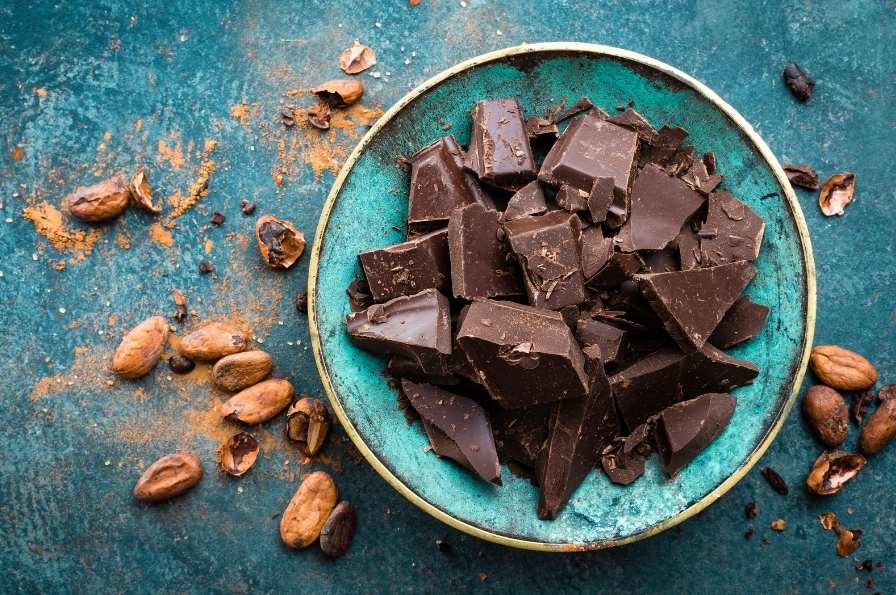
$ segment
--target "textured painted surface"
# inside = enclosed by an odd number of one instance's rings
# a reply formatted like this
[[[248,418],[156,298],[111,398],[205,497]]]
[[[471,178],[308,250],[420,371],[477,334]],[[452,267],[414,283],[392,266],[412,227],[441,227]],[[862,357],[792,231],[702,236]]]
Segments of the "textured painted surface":
[[[330,564],[316,552],[289,552],[278,542],[276,517],[294,490],[297,454],[280,443],[277,422],[256,469],[239,481],[218,476],[211,462],[222,431],[204,418],[214,396],[202,382],[169,381],[163,369],[144,382],[106,388],[105,360],[124,330],[149,314],[171,312],[169,288],[180,286],[201,318],[244,315],[300,392],[320,393],[303,322],[288,301],[305,282],[307,259],[286,275],[264,271],[248,238],[252,223],[237,210],[240,198],[257,199],[260,211],[290,216],[309,237],[333,176],[326,159],[341,160],[364,129],[356,125],[312,144],[301,131],[285,132],[276,120],[280,102],[308,105],[308,98],[283,95],[337,75],[336,55],[357,36],[379,51],[381,79],[364,76],[367,106],[386,107],[433,73],[479,53],[526,41],[579,40],[630,48],[673,64],[707,83],[751,121],[782,162],[806,160],[825,174],[848,168],[858,173],[857,201],[840,220],[821,217],[813,193],[799,192],[813,238],[819,275],[818,341],[847,344],[876,360],[885,382],[896,377],[893,184],[896,67],[890,52],[896,37],[896,9],[887,2],[594,2],[567,22],[573,2],[438,2],[426,0],[416,9],[396,0],[365,7],[357,3],[171,2],[145,9],[111,1],[90,4],[8,3],[0,7],[0,248],[0,288],[2,400],[0,434],[7,448],[0,463],[0,528],[5,591],[201,591],[418,592],[440,590],[497,592],[864,592],[867,577],[883,592],[896,591],[894,496],[896,449],[880,453],[844,493],[829,499],[808,498],[799,484],[819,448],[795,413],[760,464],[774,466],[792,483],[787,499],[770,492],[756,469],[718,503],[677,530],[618,550],[562,556],[507,550],[452,531],[405,501],[339,441],[326,451],[342,467],[336,483],[360,507],[357,539],[348,557]],[[219,140],[208,196],[178,221],[170,250],[149,239],[150,217],[132,211],[108,229],[82,263],[70,249],[61,254],[20,215],[26,206],[57,201],[74,186],[146,163],[161,197],[185,191],[196,178],[205,138]],[[182,447],[194,448],[206,463],[207,477],[196,491],[178,502],[156,508],[136,507],[129,496],[140,462]],[[832,509],[865,532],[857,556],[882,561],[887,568],[857,575],[853,560],[836,558],[833,537],[819,528],[815,515]],[[780,68],[794,57],[819,80],[816,95],[807,106],[795,103],[780,82]],[[218,279],[194,273],[209,238]],[[159,141],[175,146],[195,145],[178,170],[177,151],[159,151]],[[223,229],[207,226],[214,209],[228,215]],[[755,499],[759,518],[745,521],[742,506]],[[767,528],[779,516],[790,524],[781,535]],[[231,107],[246,101],[244,122],[231,117]],[[454,553],[444,557],[433,540],[446,538]],[[271,174],[283,170],[286,184],[278,188]],[[59,259],[69,261],[64,273],[50,268]],[[119,231],[131,240],[127,251],[116,240]],[[13,146],[22,146],[24,159],[11,159]],[[757,531],[751,542],[741,536],[749,525]]]
[[[807,304],[805,270],[797,230],[770,167],[734,124],[704,97],[665,75],[611,57],[545,52],[486,63],[448,79],[409,104],[372,137],[338,194],[324,235],[315,298],[324,362],[348,418],[376,457],[409,489],[450,516],[479,528],[531,542],[577,544],[629,537],[667,520],[703,498],[742,465],[766,435],[791,393],[793,373],[803,356]],[[768,223],[757,275],[747,291],[754,301],[772,306],[766,327],[756,340],[738,347],[732,354],[758,363],[761,371],[754,384],[737,390],[738,407],[726,431],[672,483],[663,478],[657,458],[651,460],[643,480],[630,487],[615,486],[602,474],[591,474],[556,521],[540,521],[534,513],[539,494],[531,483],[504,470],[504,485],[499,488],[480,481],[446,461],[437,462],[419,425],[408,426],[395,406],[395,393],[382,373],[384,360],[353,347],[344,331],[344,317],[350,311],[344,289],[361,273],[356,254],[363,250],[401,240],[407,209],[407,175],[393,162],[396,154],[408,154],[445,134],[447,125],[461,143],[469,142],[469,109],[479,98],[517,96],[527,114],[541,114],[561,98],[589,97],[608,112],[629,100],[651,122],[685,126],[698,153],[711,150],[717,155],[719,171],[726,172],[724,187],[743,199]]]

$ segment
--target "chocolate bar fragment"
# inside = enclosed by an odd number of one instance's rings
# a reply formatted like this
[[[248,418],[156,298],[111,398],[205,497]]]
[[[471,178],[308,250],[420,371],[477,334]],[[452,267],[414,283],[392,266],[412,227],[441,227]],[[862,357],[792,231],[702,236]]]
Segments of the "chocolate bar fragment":
[[[613,364],[619,362],[628,342],[627,332],[617,327],[607,323],[589,318],[582,318],[577,321],[575,332],[575,336],[580,345],[585,348],[595,345],[599,347],[603,364]]]
[[[616,186],[613,178],[599,177],[594,180],[588,199],[588,210],[594,223],[607,222],[608,227],[617,228],[623,224],[627,215],[627,201],[624,195],[617,199],[615,190]]]
[[[534,468],[537,457],[543,446],[548,434],[548,422],[551,412],[552,405],[543,405],[522,409],[505,409],[498,407],[492,414],[492,424],[497,450],[502,462],[512,460],[528,467]]]
[[[560,210],[540,216],[523,218],[505,223],[507,238],[521,268],[529,303],[535,307],[560,310],[563,306],[577,304],[585,300],[584,285],[579,254],[580,219],[575,215]]]
[[[668,407],[658,415],[656,429],[656,445],[661,458],[663,471],[669,478],[673,478],[707,446],[721,434],[733,415],[737,400],[729,394],[711,393]]]
[[[447,231],[450,260],[451,285],[454,296],[468,300],[478,297],[499,297],[523,294],[522,284],[515,263],[509,253],[507,244],[498,237],[500,228],[498,213],[476,203],[456,210],[451,216]]]
[[[590,193],[576,189],[568,185],[562,185],[555,195],[555,201],[561,208],[571,212],[587,211],[589,207],[588,204]]]
[[[403,356],[414,362],[425,374],[448,374],[448,360],[452,352],[452,346],[449,305],[446,297],[433,288],[411,296],[402,296],[381,304],[375,304],[363,311],[349,314],[346,318],[348,334],[354,344],[366,350],[379,354]]]
[[[466,397],[449,392],[433,385],[415,383],[408,380],[402,380],[402,389],[413,407],[424,420],[431,444],[438,455],[450,457],[465,467],[471,470],[484,480],[500,485],[500,467],[491,428],[486,413],[478,403]],[[433,427],[439,431],[433,433]]]
[[[513,195],[509,200],[502,216],[502,221],[511,221],[528,216],[544,214],[548,210],[546,198],[540,184],[536,179],[524,186]]]
[[[605,290],[617,288],[643,267],[643,261],[638,253],[633,253],[613,252],[607,262],[594,276],[587,280],[587,284],[589,288],[597,290]]]
[[[706,344],[701,350],[690,354],[683,364],[682,371],[679,381],[680,389],[680,396],[678,400],[687,399],[708,392],[727,392],[736,387],[750,384],[758,374],[758,367],[752,362],[735,358],[721,351],[710,344]]]
[[[515,98],[480,101],[473,106],[470,151],[467,159],[469,167],[476,173],[482,182],[503,190],[517,191],[536,177],[537,169],[526,130],[520,106]]]
[[[493,202],[479,187],[474,178],[463,169],[463,153],[453,136],[447,136],[436,141],[412,155],[408,218],[408,230],[416,232],[426,232],[445,226],[451,213],[457,208],[470,204],[479,203],[487,207],[495,208]]]
[[[657,139],[647,148],[640,153],[638,160],[639,167],[643,167],[650,162],[664,168],[668,166],[673,160],[680,149],[682,143],[688,135],[687,131],[680,127],[671,127],[663,125],[659,130]]]
[[[702,194],[707,195],[714,191],[723,179],[722,175],[715,173],[710,174],[707,168],[706,163],[702,160],[694,160],[691,166],[681,178],[686,183],[692,188]]]
[[[514,303],[484,300],[473,302],[466,313],[457,336],[457,342],[493,399],[504,408],[519,408],[566,399],[582,398],[587,393],[588,383],[584,357],[568,327],[559,313]]]
[[[582,273],[586,279],[593,277],[607,262],[612,254],[613,244],[612,238],[605,238],[599,226],[595,226],[583,229],[580,236],[581,246],[581,265]]]
[[[626,108],[622,114],[607,118],[608,122],[627,128],[636,132],[639,138],[643,143],[652,144],[659,140],[659,134],[653,126],[636,111],[630,108]]]
[[[530,144],[534,146],[546,143],[550,143],[554,142],[559,134],[559,130],[556,124],[548,118],[535,116],[526,118],[524,124],[526,132],[530,140]]]
[[[660,250],[677,237],[682,227],[704,203],[704,197],[678,178],[668,175],[664,170],[653,164],[648,164],[637,176],[632,186],[629,217],[618,233],[617,243],[623,251],[628,252],[639,250]]]
[[[404,295],[410,295],[431,288],[446,292],[450,290],[451,273],[449,259],[447,230],[443,229],[413,238],[403,243],[362,252],[358,255],[374,300],[380,302]]]
[[[589,364],[590,386],[587,396],[577,399],[565,400],[555,404],[550,420],[548,438],[536,461],[536,475],[541,492],[537,515],[542,519],[554,519],[566,504],[573,493],[587,476],[599,464],[603,448],[618,431],[615,414],[611,405],[611,394],[609,384],[600,361],[600,350],[596,345],[586,349]]]
[[[596,178],[613,178],[617,194],[627,196],[638,147],[638,138],[635,132],[605,121],[593,115],[584,115],[573,120],[548,153],[538,174],[540,180],[556,188],[566,185],[590,194]]]
[[[752,302],[748,297],[744,296],[737,300],[727,312],[708,340],[711,344],[720,349],[726,349],[734,346],[756,337],[764,326],[769,312],[769,307]]]
[[[701,266],[708,267],[743,260],[754,261],[758,256],[765,229],[764,221],[751,209],[728,192],[720,191],[710,194],[707,219],[698,232],[700,238]]]
[[[690,351],[701,348],[738,297],[756,273],[756,268],[744,260],[720,266],[676,272],[637,274],[634,278],[642,292],[661,320],[666,330],[683,350]]]
[[[644,472],[645,462],[651,451],[651,445],[654,440],[654,421],[651,420],[639,426],[626,437],[617,437],[603,451],[601,461],[602,468],[612,482],[619,485],[629,485],[639,478]]]

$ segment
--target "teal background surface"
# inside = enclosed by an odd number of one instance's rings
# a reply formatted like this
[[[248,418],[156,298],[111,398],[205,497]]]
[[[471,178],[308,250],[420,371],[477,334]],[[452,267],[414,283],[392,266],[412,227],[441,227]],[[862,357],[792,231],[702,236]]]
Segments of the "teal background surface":
[[[692,74],[720,94],[751,122],[782,162],[809,162],[824,175],[850,168],[857,173],[857,199],[843,218],[824,219],[811,192],[798,191],[812,236],[819,278],[817,343],[839,342],[874,359],[885,383],[896,379],[896,331],[893,161],[896,6],[886,1],[822,2],[645,1],[609,2],[430,1],[412,9],[406,2],[171,2],[142,6],[110,0],[89,3],[11,2],[0,5],[0,316],[0,396],[0,438],[7,447],[0,462],[0,529],[5,592],[436,592],[855,593],[896,591],[895,447],[883,451],[839,496],[813,499],[800,487],[809,464],[821,450],[795,411],[758,467],[708,511],[663,535],[616,550],[562,556],[510,550],[454,532],[405,501],[361,460],[338,431],[320,467],[332,470],[342,493],[360,510],[358,535],[348,556],[332,563],[315,551],[288,552],[277,538],[278,517],[305,467],[280,438],[279,422],[269,424],[259,465],[240,481],[218,475],[212,463],[222,432],[205,419],[215,396],[204,383],[169,378],[163,367],[139,383],[105,386],[104,363],[124,330],[152,313],[171,314],[170,287],[183,289],[200,318],[244,317],[300,392],[320,394],[304,320],[296,315],[289,300],[306,282],[307,256],[286,275],[263,269],[251,240],[252,218],[243,218],[237,205],[242,198],[258,201],[259,211],[291,217],[310,239],[333,174],[329,161],[341,161],[363,132],[363,125],[333,131],[323,142],[304,143],[306,131],[282,129],[277,112],[282,104],[309,105],[308,97],[285,94],[340,75],[336,57],[356,37],[378,50],[380,79],[364,74],[366,106],[386,108],[430,75],[474,55],[522,42],[569,40],[609,44],[651,55]],[[186,191],[197,176],[205,138],[218,140],[208,194],[177,222],[170,249],[153,242],[146,230],[154,218],[134,211],[106,229],[84,261],[57,250],[21,214],[28,206],[58,202],[72,187],[146,164],[160,197]],[[205,463],[207,476],[194,493],[153,509],[133,504],[130,490],[143,465],[176,448],[194,449]],[[871,574],[855,572],[855,559],[835,556],[833,535],[821,530],[815,517],[830,509],[864,532],[856,558],[883,562]],[[818,80],[815,97],[806,105],[796,103],[779,80],[782,67],[794,58]],[[773,494],[758,472],[766,464],[778,470],[792,486],[788,497]],[[195,264],[205,256],[216,262],[218,277],[198,276]],[[228,216],[221,229],[207,224],[215,209]],[[759,517],[745,520],[743,506],[756,500]],[[767,528],[775,517],[788,520],[783,534]],[[245,101],[249,117],[233,118],[231,108]],[[185,163],[165,151],[180,140]],[[436,549],[436,538],[451,544],[450,555]],[[15,145],[24,149],[21,161],[11,158]],[[51,265],[64,258],[64,273]]]

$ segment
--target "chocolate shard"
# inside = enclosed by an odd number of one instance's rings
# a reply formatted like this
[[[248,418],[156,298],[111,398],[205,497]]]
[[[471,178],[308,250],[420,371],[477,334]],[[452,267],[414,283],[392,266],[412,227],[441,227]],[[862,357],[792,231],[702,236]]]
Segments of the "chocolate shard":
[[[636,253],[631,253],[613,252],[605,265],[592,277],[587,280],[588,287],[597,290],[603,290],[614,289],[618,287],[643,267],[643,259]]]
[[[579,250],[579,239],[581,231],[580,219],[576,215],[561,211],[554,211],[541,216],[524,218],[505,223],[505,230],[512,250],[521,268],[529,303],[535,307],[557,309],[584,301],[585,297]]]
[[[709,393],[668,407],[658,415],[656,429],[656,445],[661,458],[663,471],[669,478],[673,478],[707,446],[720,435],[733,415],[737,400],[729,394],[719,393]]]
[[[676,127],[662,126],[658,132],[658,137],[656,141],[639,155],[638,164],[641,167],[649,163],[653,163],[663,167],[668,166],[674,159],[680,148],[681,144],[688,135],[687,131],[680,127]]]
[[[588,199],[588,209],[594,223],[607,222],[608,227],[615,228],[623,224],[627,213],[625,194],[618,200],[615,191],[616,186],[613,178],[599,177],[594,180]]]
[[[715,154],[712,152],[705,152],[702,157],[701,161],[702,161],[708,174],[712,175],[717,173],[717,160]]]
[[[680,393],[678,383],[683,362],[687,359],[686,355],[676,348],[668,347],[650,354],[611,376],[609,380],[612,388],[614,399],[622,421],[628,429],[633,429],[646,422],[649,418],[668,406],[678,402]]]
[[[588,113],[592,113],[604,120],[609,116],[599,108],[595,106],[591,100],[586,97],[582,97],[567,109],[563,110],[562,107],[566,100],[558,106],[556,112],[552,117],[553,122],[558,123],[584,112]]]
[[[711,344],[720,349],[726,349],[734,346],[756,337],[764,326],[769,312],[769,307],[752,302],[748,297],[744,296],[737,300],[727,312],[708,340]]]
[[[606,264],[612,254],[613,244],[612,238],[605,238],[599,226],[594,226],[582,230],[580,238],[581,246],[581,265],[582,273],[585,278],[592,278]]]
[[[540,184],[537,180],[534,180],[517,191],[509,200],[502,216],[502,221],[511,221],[529,216],[543,214],[548,211],[546,198]]]
[[[519,408],[566,399],[580,398],[586,395],[588,384],[584,357],[568,327],[559,313],[514,303],[484,300],[473,302],[466,313],[457,336],[457,342],[491,396],[500,406],[507,408]]]
[[[568,185],[564,185],[556,192],[555,201],[561,208],[571,212],[576,212],[588,210],[589,193],[574,188]]]
[[[638,134],[639,139],[643,142],[648,144],[652,144],[659,140],[659,135],[655,128],[639,113],[631,108],[627,108],[622,114],[607,118],[607,121],[634,131]]]
[[[456,210],[451,216],[447,231],[450,262],[451,286],[455,297],[471,300],[476,297],[501,297],[523,294],[523,289],[519,274],[509,253],[507,243],[499,238],[499,230],[503,234],[499,222],[499,216],[496,211],[487,209],[479,204],[471,204]]]
[[[710,194],[707,220],[699,230],[701,257],[701,266],[708,267],[741,260],[754,261],[758,256],[766,224],[755,212],[728,192],[720,191]]]
[[[685,224],[673,243],[678,249],[681,270],[690,270],[699,267],[701,262],[700,241],[696,231],[692,228],[690,224]]]
[[[590,194],[596,178],[613,178],[617,194],[627,196],[638,147],[638,138],[635,132],[605,121],[596,116],[584,115],[573,120],[548,153],[539,172],[539,179],[549,185],[558,188],[565,185]]]
[[[412,157],[408,217],[408,230],[419,232],[430,231],[446,225],[451,213],[457,208],[470,204],[479,203],[487,207],[495,208],[493,202],[481,189],[475,179],[463,169],[463,154],[460,147],[451,135],[438,140],[418,151]]]
[[[706,344],[701,350],[690,354],[683,363],[679,383],[680,387],[679,400],[687,399],[708,392],[726,392],[737,387],[750,384],[758,374],[758,368],[754,363],[732,357],[721,351],[710,344]]]
[[[651,445],[654,440],[654,419],[639,426],[626,437],[617,437],[604,449],[601,460],[601,465],[604,471],[612,482],[621,485],[629,485],[639,478],[644,472],[645,462],[651,451]]]
[[[687,146],[676,151],[663,168],[669,175],[678,177],[687,172],[692,166],[695,160],[695,150],[693,146]]]
[[[704,195],[708,195],[715,190],[718,185],[722,182],[723,176],[716,173],[710,174],[704,161],[702,160],[694,160],[690,167],[681,179],[696,191]]]
[[[678,178],[668,175],[664,170],[653,164],[648,164],[637,176],[632,185],[629,217],[618,233],[617,242],[625,252],[640,250],[661,250],[678,236],[682,227],[704,203],[704,197]]]
[[[447,230],[441,230],[415,237],[403,243],[362,252],[358,255],[374,300],[380,302],[404,295],[410,295],[431,288],[446,292],[450,290],[451,272],[449,259]]]
[[[548,438],[536,461],[536,474],[541,493],[538,511],[539,519],[555,519],[573,493],[587,476],[600,462],[601,454],[605,446],[618,430],[614,411],[611,405],[611,394],[609,384],[600,361],[600,349],[595,345],[586,349],[589,363],[590,385],[588,394],[583,398],[561,401],[555,405],[549,423]]]
[[[492,422],[497,450],[502,461],[515,461],[530,468],[534,468],[537,457],[543,446],[548,434],[548,422],[551,412],[552,405],[543,405],[520,409],[508,409],[496,408],[492,415]]]
[[[348,334],[353,343],[366,350],[380,354],[403,356],[415,362],[422,371],[428,374],[448,374],[448,362],[452,349],[449,302],[446,297],[433,288],[414,295],[399,297],[382,304],[375,304],[363,311],[349,314],[346,318]]]
[[[682,349],[687,351],[700,350],[721,320],[756,273],[756,269],[749,262],[739,261],[720,266],[676,272],[637,274],[634,278],[643,294],[663,323],[666,330]]]
[[[605,322],[588,318],[582,318],[577,321],[575,332],[575,336],[580,345],[585,348],[595,345],[600,349],[602,363],[606,365],[619,362],[626,349],[628,341],[628,332]]]
[[[556,140],[559,134],[559,130],[556,124],[546,117],[533,116],[525,119],[524,123],[526,132],[532,144],[551,143]]]
[[[486,413],[480,405],[471,399],[447,391],[433,385],[416,383],[402,379],[402,390],[414,408],[425,422],[433,449],[441,456],[448,456],[475,473],[485,481],[500,484],[500,467],[491,428]],[[436,428],[441,434],[431,431]]]
[[[482,182],[503,190],[512,191],[518,190],[536,177],[537,170],[519,103],[515,98],[480,101],[473,106],[469,162],[471,169],[476,172]]]

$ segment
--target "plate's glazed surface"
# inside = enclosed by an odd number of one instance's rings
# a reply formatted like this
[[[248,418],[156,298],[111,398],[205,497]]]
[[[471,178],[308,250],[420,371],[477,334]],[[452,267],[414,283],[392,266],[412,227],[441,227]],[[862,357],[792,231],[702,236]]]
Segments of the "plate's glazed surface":
[[[805,224],[797,202],[774,156],[741,116],[706,87],[673,68],[640,55],[603,46],[559,43],[517,47],[481,56],[443,72],[410,93],[383,116],[349,157],[326,203],[317,232],[309,277],[310,313],[313,346],[324,386],[335,410],[351,439],[381,475],[415,504],[454,527],[495,542],[534,549],[571,550],[608,547],[654,534],[701,511],[736,483],[766,450],[789,410],[804,373],[815,320],[815,272]],[[753,300],[771,307],[768,323],[758,338],[729,352],[757,363],[761,372],[753,385],[735,390],[738,406],[727,430],[673,481],[666,480],[653,456],[642,479],[628,487],[613,486],[601,473],[590,474],[556,521],[540,521],[536,515],[537,489],[503,468],[503,487],[483,483],[447,461],[437,461],[419,425],[407,425],[382,371],[385,360],[354,347],[346,336],[343,320],[349,310],[344,289],[360,273],[357,252],[402,241],[407,207],[407,175],[394,161],[448,133],[464,145],[469,139],[469,110],[478,99],[517,96],[527,114],[539,114],[565,97],[568,104],[585,95],[608,112],[632,99],[637,110],[654,124],[683,125],[690,133],[688,140],[699,152],[714,151],[725,180],[722,186],[741,198],[767,222],[757,276],[746,292]]]

